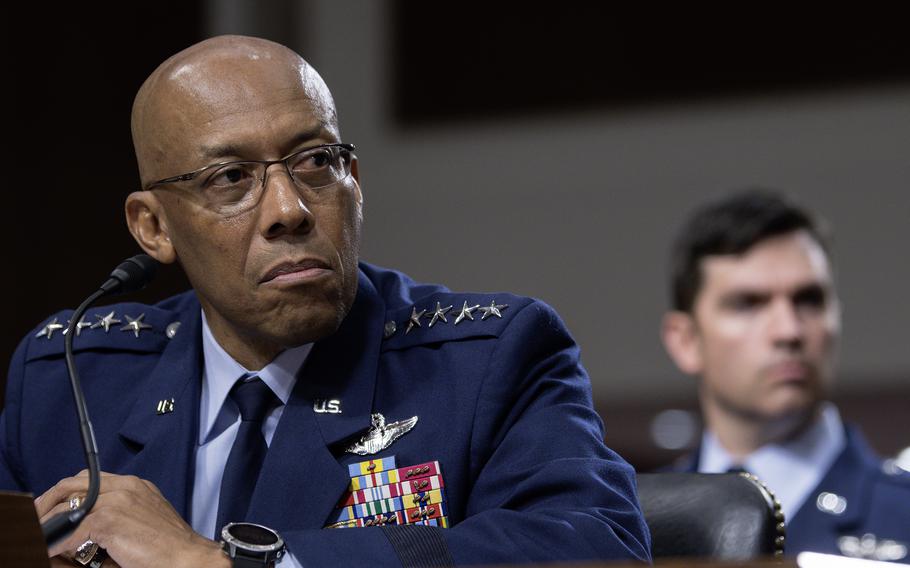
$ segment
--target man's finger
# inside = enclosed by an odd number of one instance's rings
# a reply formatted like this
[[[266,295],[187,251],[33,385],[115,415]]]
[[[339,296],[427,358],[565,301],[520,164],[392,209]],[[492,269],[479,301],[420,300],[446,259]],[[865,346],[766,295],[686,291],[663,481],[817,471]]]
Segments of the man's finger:
[[[58,503],[42,514],[40,514],[39,519],[42,524],[49,519],[58,514],[67,512],[73,510],[71,503],[72,496],[71,498],[65,499]],[[73,497],[82,497],[82,495],[75,495],[74,493]]]
[[[43,517],[46,513],[65,500],[68,501],[71,496],[80,495],[84,495],[87,491],[88,485],[85,478],[80,479],[73,477],[62,479],[35,500],[35,506],[39,517]]]

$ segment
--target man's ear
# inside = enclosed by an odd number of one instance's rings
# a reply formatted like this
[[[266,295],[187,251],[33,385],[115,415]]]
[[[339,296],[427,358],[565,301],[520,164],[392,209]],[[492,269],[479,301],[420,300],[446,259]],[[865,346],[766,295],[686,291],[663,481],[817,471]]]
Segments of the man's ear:
[[[670,311],[664,315],[661,325],[661,336],[665,347],[671,358],[682,372],[691,375],[697,375],[702,371],[703,363],[701,340],[697,326],[692,315],[681,311]]]
[[[136,241],[145,252],[163,264],[173,263],[176,259],[176,252],[169,236],[167,222],[162,205],[155,194],[149,191],[138,191],[130,194],[127,198],[125,205],[125,211],[128,228]]]

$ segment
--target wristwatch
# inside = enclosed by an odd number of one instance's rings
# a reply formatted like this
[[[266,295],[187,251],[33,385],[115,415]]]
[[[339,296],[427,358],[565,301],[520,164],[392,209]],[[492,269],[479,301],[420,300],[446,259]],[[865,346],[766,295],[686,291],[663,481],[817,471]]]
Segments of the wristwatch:
[[[283,555],[286,549],[284,541],[276,531],[261,525],[245,522],[236,522],[225,525],[221,532],[223,550],[231,559],[233,568],[273,568],[275,564]]]

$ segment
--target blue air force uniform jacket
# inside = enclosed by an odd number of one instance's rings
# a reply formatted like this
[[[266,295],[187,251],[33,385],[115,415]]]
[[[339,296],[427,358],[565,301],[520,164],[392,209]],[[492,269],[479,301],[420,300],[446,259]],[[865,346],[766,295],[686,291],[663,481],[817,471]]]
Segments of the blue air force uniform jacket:
[[[910,544],[910,474],[879,458],[867,444],[858,430],[846,426],[846,446],[819,483],[786,526],[785,553],[792,556],[802,551],[809,551],[907,563]],[[698,452],[678,464],[677,470],[696,472],[698,465]]]
[[[603,444],[603,425],[593,409],[588,377],[579,362],[579,350],[554,310],[539,301],[507,294],[458,294],[436,285],[417,284],[402,274],[361,263],[357,299],[338,332],[313,346],[275,433],[260,474],[246,519],[277,529],[304,566],[468,564],[606,558],[649,559],[649,536],[638,504],[632,468]],[[127,303],[92,309],[84,321],[122,320],[119,324],[84,329],[74,340],[76,359],[95,430],[103,471],[136,475],[154,483],[184,519],[189,519],[203,367],[200,306],[191,291],[153,306]],[[61,311],[23,339],[12,360],[0,430],[0,488],[39,494],[85,467],[63,354],[63,334],[50,323],[66,324],[70,313]],[[340,518],[339,500],[348,494],[352,479],[348,465],[393,456],[398,467],[438,462],[445,488],[433,499],[442,505],[447,527],[387,524],[380,528],[323,528]],[[369,457],[344,451],[370,428],[372,413],[381,413],[388,423],[418,416],[417,425],[386,449]],[[141,316],[148,328],[120,328]]]

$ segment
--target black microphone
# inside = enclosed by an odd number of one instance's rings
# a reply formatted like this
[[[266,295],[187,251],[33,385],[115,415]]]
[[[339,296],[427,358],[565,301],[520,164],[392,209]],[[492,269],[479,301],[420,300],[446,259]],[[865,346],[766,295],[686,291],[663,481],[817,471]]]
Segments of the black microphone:
[[[47,546],[51,546],[74,530],[93,507],[97,499],[100,487],[100,467],[96,442],[74,360],[73,345],[74,329],[88,308],[96,301],[105,295],[138,291],[154,278],[158,263],[148,255],[140,254],[128,259],[117,266],[106,281],[75,310],[69,322],[64,339],[66,364],[69,374],[75,404],[80,422],[80,431],[89,473],[89,486],[87,494],[78,507],[70,511],[56,515],[41,526]]]
[[[124,261],[113,270],[106,282],[99,288],[109,294],[128,293],[140,290],[156,276],[158,264],[151,256],[144,254],[138,254]]]

